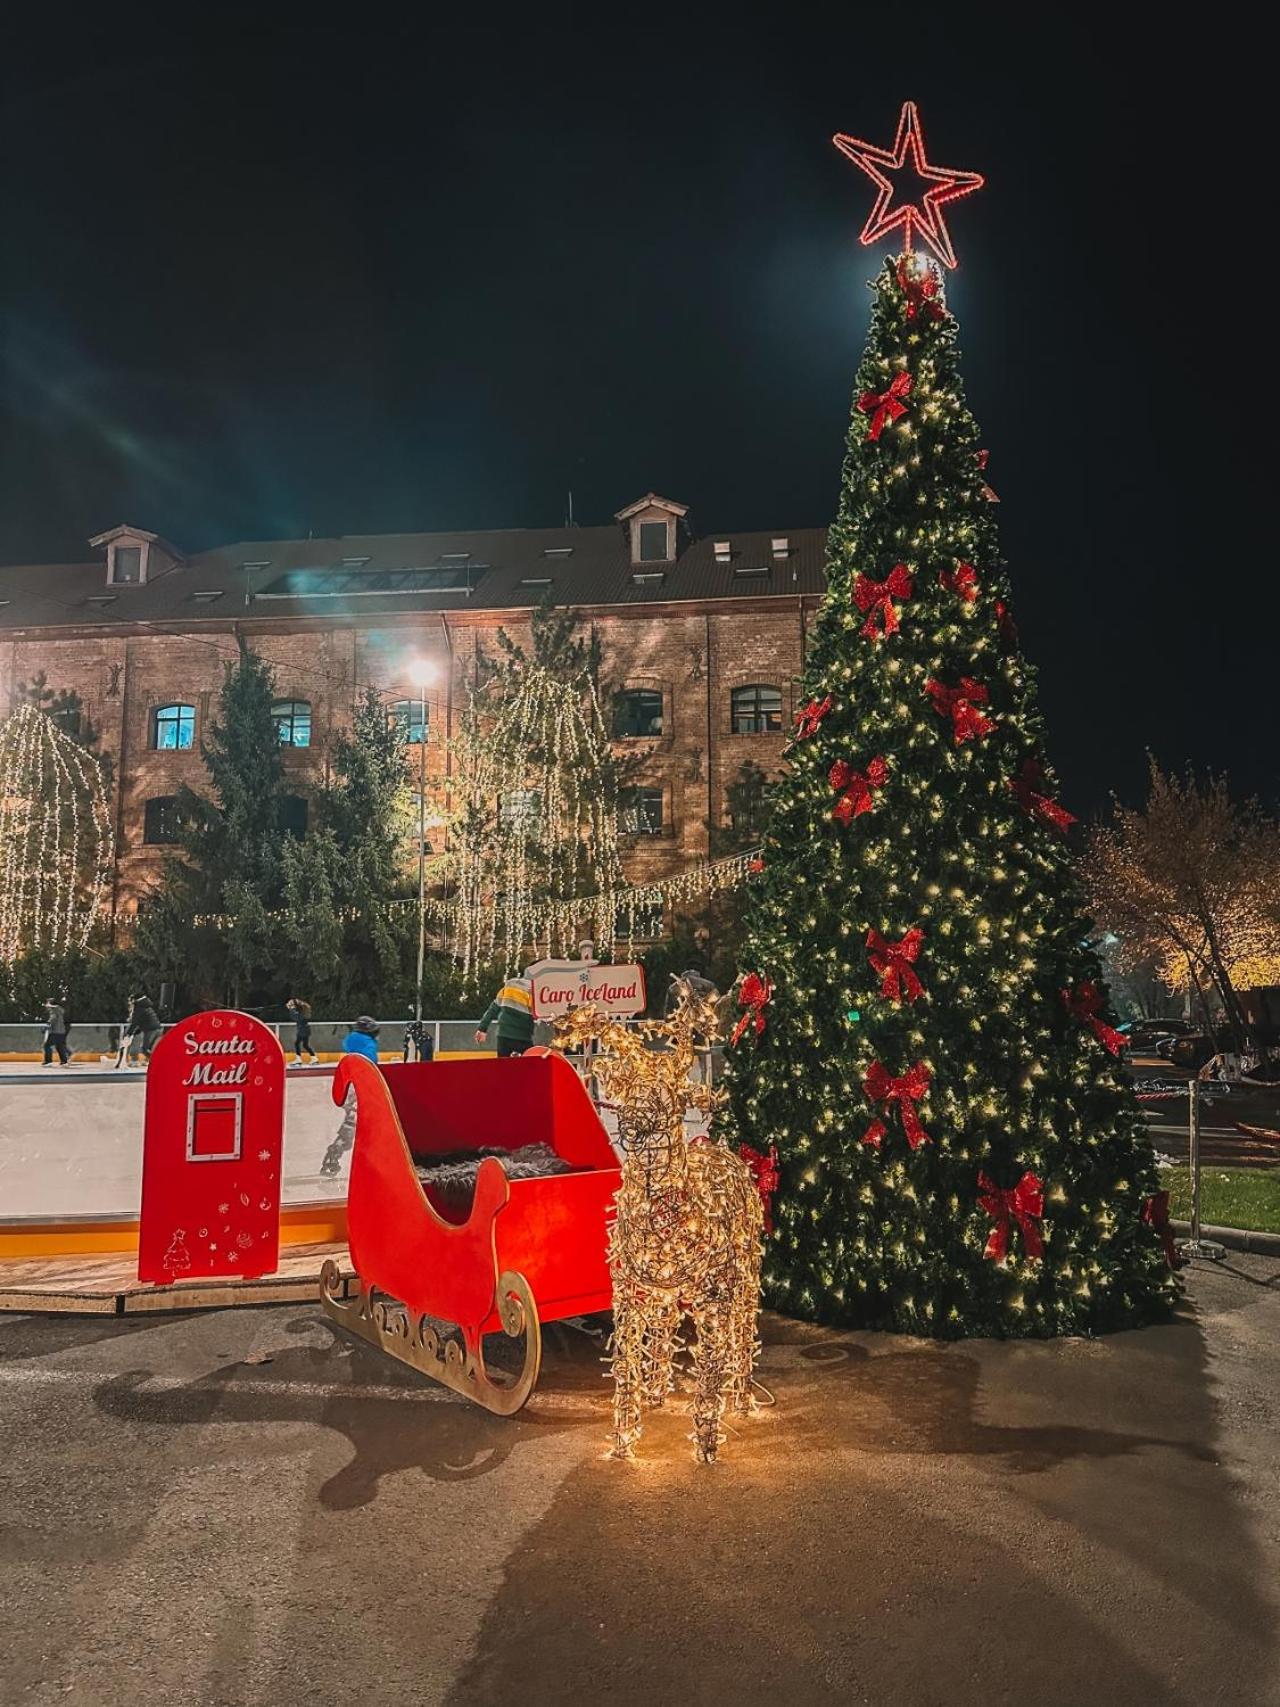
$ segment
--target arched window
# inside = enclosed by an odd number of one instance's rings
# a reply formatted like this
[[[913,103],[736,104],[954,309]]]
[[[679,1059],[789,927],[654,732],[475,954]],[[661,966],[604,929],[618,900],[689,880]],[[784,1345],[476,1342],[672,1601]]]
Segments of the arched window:
[[[150,845],[174,845],[179,839],[179,821],[177,796],[158,796],[146,800],[144,808],[144,843]]]
[[[731,698],[731,725],[733,734],[754,734],[782,731],[782,694],[780,688],[769,685],[753,684],[732,689]]]
[[[640,688],[619,690],[613,697],[613,734],[615,738],[628,738],[661,736],[663,729],[663,698],[660,691]]]
[[[302,748],[309,747],[311,740],[311,702],[291,700],[273,702],[271,714],[276,727],[278,738],[282,745]]]
[[[393,701],[389,708],[389,717],[399,730],[405,742],[409,744],[419,744],[426,738],[429,722],[429,703],[422,698],[407,698]]]
[[[193,747],[196,714],[194,705],[182,703],[173,703],[157,707],[152,716],[152,747],[156,750],[189,750]]]
[[[308,820],[308,801],[303,797],[287,795],[281,797],[279,803],[279,822],[281,830],[286,834],[299,839],[306,835]]]
[[[636,787],[621,790],[618,797],[618,813],[617,826],[619,835],[659,835],[663,829],[663,792],[661,788]]]

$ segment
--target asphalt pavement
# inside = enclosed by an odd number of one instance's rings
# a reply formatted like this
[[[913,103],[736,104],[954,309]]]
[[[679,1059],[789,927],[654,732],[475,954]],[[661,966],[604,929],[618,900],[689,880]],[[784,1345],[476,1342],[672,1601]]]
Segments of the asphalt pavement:
[[[597,1340],[570,1328],[549,1329],[542,1385],[526,1413],[497,1419],[347,1338],[310,1306],[135,1319],[0,1318],[0,1558],[4,1559],[0,1699],[27,1707],[409,1707],[562,1703],[910,1707],[1088,1707],[1279,1703],[1276,1582],[1280,1579],[1280,1261],[1234,1255],[1225,1266],[1191,1271],[1188,1304],[1171,1324],[1091,1342],[942,1344],[814,1329],[767,1316],[760,1376],[778,1403],[742,1424],[714,1468],[694,1464],[685,1415],[659,1415],[630,1466],[604,1458],[608,1395]]]

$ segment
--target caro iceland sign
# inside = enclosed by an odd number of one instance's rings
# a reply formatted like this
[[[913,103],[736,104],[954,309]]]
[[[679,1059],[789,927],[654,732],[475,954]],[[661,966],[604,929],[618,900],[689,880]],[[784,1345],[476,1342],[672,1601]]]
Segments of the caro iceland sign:
[[[552,960],[537,963],[529,971],[532,987],[534,1017],[552,1020],[578,1006],[591,1004],[615,1015],[636,1015],[642,1013],[646,1004],[644,973],[640,964],[602,965],[577,961]]]

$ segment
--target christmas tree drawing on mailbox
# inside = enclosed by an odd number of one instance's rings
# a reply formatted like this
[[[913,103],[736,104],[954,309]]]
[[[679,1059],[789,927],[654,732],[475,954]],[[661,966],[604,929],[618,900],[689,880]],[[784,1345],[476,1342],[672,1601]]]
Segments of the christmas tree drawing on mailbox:
[[[273,1031],[252,1016],[232,1011],[209,1011],[180,1022],[167,1033],[153,1052],[147,1078],[138,1279],[159,1284],[204,1277],[251,1277],[273,1272],[278,1266],[285,1068],[282,1049]]]

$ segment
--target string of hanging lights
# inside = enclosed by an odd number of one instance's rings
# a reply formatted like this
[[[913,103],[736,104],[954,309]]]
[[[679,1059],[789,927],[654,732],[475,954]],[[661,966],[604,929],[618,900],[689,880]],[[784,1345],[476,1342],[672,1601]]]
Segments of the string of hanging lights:
[[[31,705],[19,706],[0,728],[0,963],[10,963],[35,950],[59,957],[83,947],[97,918],[114,860],[114,837],[102,770],[91,754],[56,727],[46,713]]]
[[[674,874],[642,884],[624,885],[613,892],[614,921],[613,944],[629,948],[657,909],[723,893],[744,881],[759,868],[759,849],[751,849],[719,860],[701,862]],[[517,945],[510,964],[521,958],[523,952],[550,939],[576,947],[602,912],[602,896],[589,894],[572,900],[532,903],[525,912],[531,934]],[[456,937],[458,898],[428,898],[425,903],[428,919]],[[137,914],[132,910],[101,911],[97,916],[100,922],[124,927],[136,922]],[[230,914],[195,915],[191,922],[200,927],[228,929],[234,922]],[[405,898],[386,902],[385,911],[392,915],[418,910],[417,899]],[[361,907],[339,907],[334,916],[343,922],[353,922],[364,915]],[[284,920],[291,915],[283,908],[266,914],[270,920]]]

